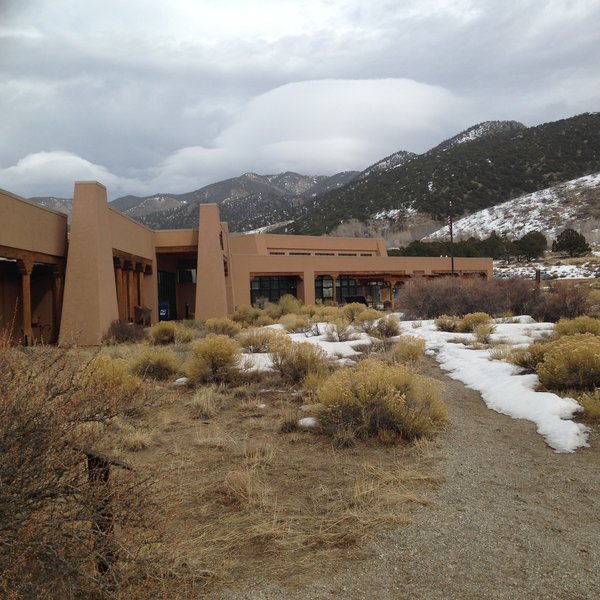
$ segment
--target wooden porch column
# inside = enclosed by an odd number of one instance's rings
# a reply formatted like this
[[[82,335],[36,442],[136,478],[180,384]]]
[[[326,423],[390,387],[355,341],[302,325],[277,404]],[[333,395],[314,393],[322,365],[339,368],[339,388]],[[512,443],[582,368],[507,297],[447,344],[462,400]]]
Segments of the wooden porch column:
[[[55,265],[53,269],[52,303],[53,317],[53,329],[52,333],[54,341],[58,339],[62,309],[64,285],[64,267],[61,265]]]
[[[144,308],[144,277],[145,271],[143,263],[137,263],[135,269],[136,273],[137,295],[137,305]]]
[[[117,301],[118,308],[119,320],[124,320],[126,316],[123,289],[123,269],[122,271],[123,264],[121,259],[117,257],[113,257],[113,263],[115,274],[115,278]]]
[[[335,304],[337,303],[337,295],[336,284],[337,278],[339,274],[337,273],[331,273],[330,276],[332,280],[332,303]]]
[[[23,335],[23,345],[28,346],[33,345],[32,317],[31,312],[31,282],[30,278],[34,264],[33,260],[29,259],[17,260],[18,267],[22,277],[22,313]]]
[[[133,264],[129,261],[126,261],[124,265],[126,288],[125,292],[127,301],[127,310],[126,312],[127,320],[132,321],[134,320],[135,293]]]

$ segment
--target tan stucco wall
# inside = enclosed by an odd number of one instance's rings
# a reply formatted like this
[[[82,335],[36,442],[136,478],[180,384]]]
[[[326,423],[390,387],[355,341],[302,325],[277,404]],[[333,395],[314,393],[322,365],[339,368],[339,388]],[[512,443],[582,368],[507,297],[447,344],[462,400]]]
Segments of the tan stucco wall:
[[[82,345],[98,345],[112,322],[119,319],[119,313],[113,256],[117,255],[133,261],[141,260],[151,268],[152,274],[143,276],[144,304],[152,309],[152,321],[156,323],[158,302],[156,278],[156,262],[153,231],[118,213],[108,206],[106,188],[98,182],[75,182],[73,203],[72,225],[66,274],[60,337],[60,343],[76,343]]]
[[[0,246],[18,249],[60,257],[65,257],[67,250],[67,218],[64,214],[35,205],[17,196],[0,189],[0,206],[2,223],[0,229]]]

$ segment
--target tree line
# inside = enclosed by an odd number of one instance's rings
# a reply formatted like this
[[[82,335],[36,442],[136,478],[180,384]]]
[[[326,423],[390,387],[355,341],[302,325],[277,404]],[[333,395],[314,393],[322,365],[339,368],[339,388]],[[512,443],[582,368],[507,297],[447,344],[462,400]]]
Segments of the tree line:
[[[450,256],[453,250],[454,257],[491,257],[496,260],[530,261],[541,257],[548,248],[547,238],[540,231],[532,231],[519,238],[512,240],[505,236],[500,236],[494,232],[486,238],[482,239],[471,237],[466,240],[454,242],[452,250],[450,240],[429,242],[415,241],[402,248],[388,250],[388,256]],[[563,252],[571,256],[579,256],[587,253],[591,250],[584,236],[572,229],[565,229],[552,244],[552,252]]]

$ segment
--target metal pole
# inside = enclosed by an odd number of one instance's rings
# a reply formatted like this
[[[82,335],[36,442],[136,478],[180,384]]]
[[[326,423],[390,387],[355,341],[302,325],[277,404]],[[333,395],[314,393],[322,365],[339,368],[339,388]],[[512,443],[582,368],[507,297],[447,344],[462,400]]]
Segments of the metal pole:
[[[453,277],[455,273],[454,258],[454,251],[453,228],[453,208],[452,201],[449,201],[448,222],[450,237],[450,244],[451,266],[451,274]]]

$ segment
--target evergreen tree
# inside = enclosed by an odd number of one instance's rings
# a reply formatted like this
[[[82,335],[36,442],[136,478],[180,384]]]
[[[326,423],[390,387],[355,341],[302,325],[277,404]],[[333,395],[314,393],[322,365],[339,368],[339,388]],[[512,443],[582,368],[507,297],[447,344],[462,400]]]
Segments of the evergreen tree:
[[[590,252],[591,248],[587,243],[586,238],[581,234],[572,229],[568,228],[563,231],[552,244],[552,250],[555,252],[565,252],[570,256],[580,256]]]

